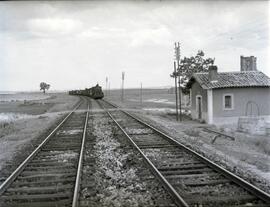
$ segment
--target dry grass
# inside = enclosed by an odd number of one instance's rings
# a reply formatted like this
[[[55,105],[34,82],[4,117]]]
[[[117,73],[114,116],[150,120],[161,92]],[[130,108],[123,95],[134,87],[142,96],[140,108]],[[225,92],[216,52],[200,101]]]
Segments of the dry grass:
[[[183,132],[190,136],[195,137],[199,137],[200,131],[195,129],[188,129]]]
[[[9,134],[13,133],[15,130],[15,126],[14,122],[0,122],[0,138]]]
[[[262,149],[263,152],[269,155],[270,155],[270,137],[260,137],[260,139],[258,139],[254,140],[254,142],[255,146],[260,147],[258,148]]]

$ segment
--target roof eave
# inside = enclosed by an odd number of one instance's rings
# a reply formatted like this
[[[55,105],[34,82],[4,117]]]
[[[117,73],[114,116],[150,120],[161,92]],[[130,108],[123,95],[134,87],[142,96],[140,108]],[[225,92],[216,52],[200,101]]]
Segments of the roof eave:
[[[219,87],[208,87],[208,89],[217,89],[232,88],[270,88],[270,86],[257,86],[253,85],[255,86],[233,86]]]

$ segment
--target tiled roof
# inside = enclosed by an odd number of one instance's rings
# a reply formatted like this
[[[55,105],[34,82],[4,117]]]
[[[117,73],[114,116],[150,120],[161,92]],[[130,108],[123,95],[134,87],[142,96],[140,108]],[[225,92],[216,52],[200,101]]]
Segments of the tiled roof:
[[[259,71],[249,71],[247,72],[222,72],[217,74],[217,81],[210,81],[209,78],[208,73],[197,73],[193,74],[193,79],[194,79],[200,84],[203,89],[227,88],[238,87],[270,87],[270,78],[263,73]]]

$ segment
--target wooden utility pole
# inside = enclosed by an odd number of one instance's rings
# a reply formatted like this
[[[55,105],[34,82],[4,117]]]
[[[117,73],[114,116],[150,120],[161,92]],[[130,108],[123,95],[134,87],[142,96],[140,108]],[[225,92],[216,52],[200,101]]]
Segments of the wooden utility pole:
[[[177,62],[177,71],[178,81],[179,101],[179,107],[180,121],[182,121],[181,103],[181,85],[180,87],[181,80],[181,76],[180,61],[180,43],[178,42],[176,43],[175,41],[175,58]]]
[[[180,121],[182,121],[182,113],[181,108],[182,110],[181,103],[181,97],[182,93],[180,92],[182,92],[180,84],[181,80],[180,74],[178,77],[179,92],[179,107]]]
[[[123,103],[124,99],[124,84],[125,72],[122,72],[122,91],[121,100]]]
[[[178,99],[177,84],[177,78],[176,67],[176,63],[174,60],[174,71],[175,85],[175,89],[176,103],[176,120],[178,121],[179,116],[178,113]]]

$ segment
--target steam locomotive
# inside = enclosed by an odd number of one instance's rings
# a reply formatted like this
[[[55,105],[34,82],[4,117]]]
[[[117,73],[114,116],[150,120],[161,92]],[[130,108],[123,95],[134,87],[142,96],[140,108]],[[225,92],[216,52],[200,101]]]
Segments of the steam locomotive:
[[[69,91],[69,95],[79,95],[86,96],[96,99],[102,99],[104,96],[104,94],[102,90],[101,85],[100,87],[97,83],[97,85],[91,88],[87,88],[83,90],[75,90]]]

